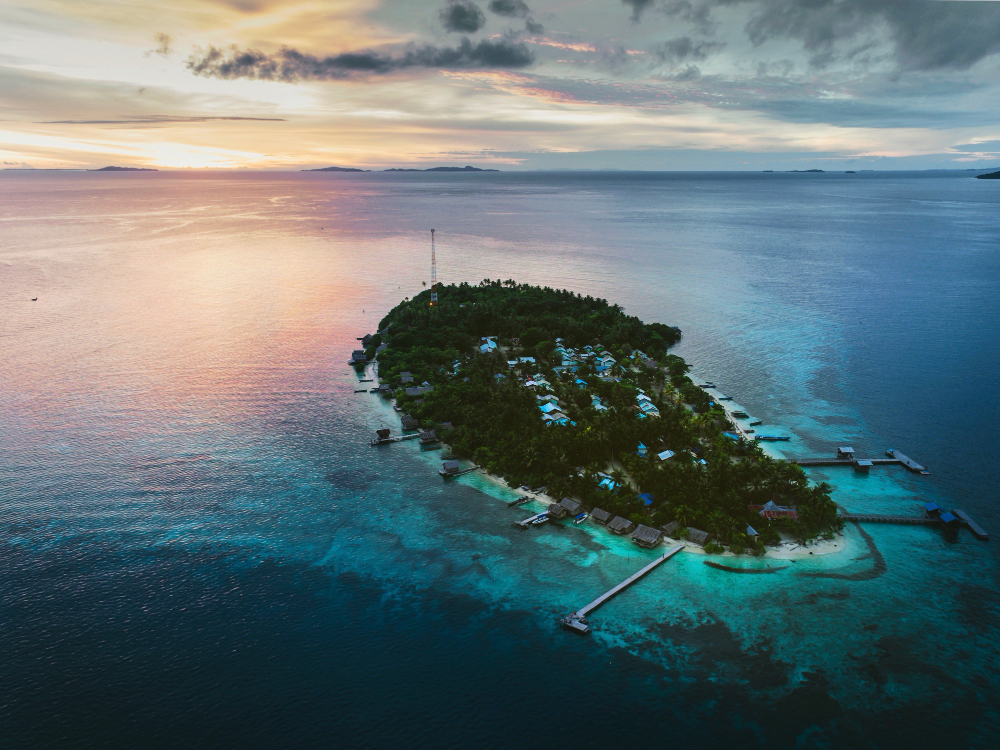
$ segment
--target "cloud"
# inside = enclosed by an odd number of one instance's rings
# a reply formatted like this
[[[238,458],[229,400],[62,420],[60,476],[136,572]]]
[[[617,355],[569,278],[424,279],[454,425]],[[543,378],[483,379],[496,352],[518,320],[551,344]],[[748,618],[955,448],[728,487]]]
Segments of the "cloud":
[[[711,53],[725,47],[724,43],[704,40],[694,41],[688,36],[675,38],[655,45],[652,51],[662,62],[673,65],[689,61],[704,61]]]
[[[42,121],[38,124],[71,124],[94,125],[142,124],[144,125],[198,123],[224,121],[286,122],[285,118],[273,118],[238,116],[181,116],[159,115],[141,115],[131,118],[83,120],[54,120]]]
[[[154,54],[164,57],[168,57],[172,54],[173,50],[171,46],[171,39],[169,35],[163,33],[159,33],[155,35],[158,46],[155,48],[144,53],[144,57],[148,57]]]
[[[338,54],[322,58],[286,47],[271,55],[255,50],[241,50],[234,46],[227,52],[214,47],[198,51],[187,59],[186,65],[195,75],[226,79],[251,79],[293,82],[303,80],[342,80],[371,75],[384,75],[407,69],[419,68],[445,70],[524,68],[534,63],[534,56],[524,43],[509,39],[484,40],[474,44],[466,37],[457,47],[418,46],[396,55],[371,50]]]
[[[536,36],[544,33],[545,29],[543,25],[537,22],[532,18],[526,18],[525,31],[528,33]]]
[[[749,16],[743,30],[751,42],[758,47],[775,39],[791,39],[801,42],[814,67],[825,67],[839,60],[869,62],[876,47],[891,47],[891,59],[900,71],[966,70],[985,58],[1000,53],[1000,2],[918,0],[621,0],[632,9],[632,21],[640,22],[644,11],[654,6],[669,17],[694,23],[701,33],[710,33],[718,25],[712,14],[736,6],[746,8]],[[735,18],[731,11],[723,17]]]
[[[491,0],[487,8],[496,15],[513,18],[527,18],[530,13],[530,7],[522,0]]]
[[[644,11],[655,4],[656,0],[622,0],[622,3],[632,8],[632,20],[638,23]]]
[[[470,0],[449,0],[448,4],[439,12],[439,16],[445,29],[450,32],[473,33],[478,31],[486,24],[486,17],[482,10]]]

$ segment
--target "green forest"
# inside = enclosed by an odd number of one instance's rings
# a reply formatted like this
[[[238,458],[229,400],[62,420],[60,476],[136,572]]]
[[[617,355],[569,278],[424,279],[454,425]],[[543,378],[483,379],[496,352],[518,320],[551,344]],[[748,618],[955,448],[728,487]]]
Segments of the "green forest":
[[[725,435],[734,429],[724,412],[688,377],[688,364],[668,350],[681,339],[680,329],[658,323],[646,324],[607,301],[566,291],[488,279],[477,285],[438,285],[438,304],[431,307],[429,289],[399,304],[382,320],[368,351],[377,356],[380,381],[392,385],[397,405],[428,427],[435,427],[455,453],[504,478],[511,485],[544,486],[553,498],[569,496],[646,525],[659,526],[673,521],[704,530],[733,551],[762,553],[766,545],[778,543],[781,529],[803,541],[835,531],[840,525],[827,484],[811,485],[801,467],[767,457],[755,443]],[[797,509],[797,518],[765,519],[752,506],[770,501]],[[545,424],[539,398],[546,396],[566,419],[560,424]],[[433,385],[433,390],[407,396],[402,373],[413,375],[412,386]],[[655,416],[644,416],[638,406],[640,395],[653,404]],[[582,355],[568,368],[561,352],[568,350]],[[481,352],[484,337],[494,337],[495,351]],[[598,356],[615,363],[599,374]],[[661,460],[657,454],[672,450],[673,455]],[[760,534],[749,536],[748,525]]]

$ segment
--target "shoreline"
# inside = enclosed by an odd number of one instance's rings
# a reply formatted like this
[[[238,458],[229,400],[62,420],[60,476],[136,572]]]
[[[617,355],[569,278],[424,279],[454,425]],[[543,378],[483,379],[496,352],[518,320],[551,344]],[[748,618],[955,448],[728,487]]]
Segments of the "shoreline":
[[[757,557],[747,554],[737,555],[727,550],[722,553],[708,553],[701,547],[690,543],[686,540],[663,536],[663,542],[654,549],[664,546],[668,541],[685,546],[683,552],[715,558],[741,559],[766,559],[795,561],[803,559],[822,557],[842,553],[848,549],[847,539],[842,532],[838,532],[831,540],[816,540],[803,544],[782,534],[782,543],[775,547],[768,548],[764,555]],[[546,505],[559,501],[547,495],[511,487],[500,477],[481,469],[474,474],[497,488],[520,495],[531,497],[533,502]],[[596,536],[596,528],[584,529],[592,535]],[[619,539],[629,539],[628,535],[621,535]],[[587,526],[586,521],[581,527]]]

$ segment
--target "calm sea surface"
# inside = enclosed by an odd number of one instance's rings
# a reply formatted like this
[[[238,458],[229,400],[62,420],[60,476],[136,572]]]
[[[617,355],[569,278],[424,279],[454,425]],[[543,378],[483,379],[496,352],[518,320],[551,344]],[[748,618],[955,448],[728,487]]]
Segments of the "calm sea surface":
[[[561,632],[556,621],[654,556],[585,526],[514,531],[504,493],[471,476],[443,485],[432,453],[408,443],[372,450],[369,431],[395,419],[390,409],[358,388],[348,353],[391,307],[429,281],[428,229],[438,229],[439,278],[446,282],[504,277],[605,297],[644,319],[681,326],[679,354],[777,432],[792,434],[787,455],[821,455],[846,442],[869,456],[894,446],[930,467],[928,478],[891,468],[816,471],[848,510],[916,514],[927,500],[965,509],[994,535],[1000,534],[997,483],[1000,413],[1000,185],[957,174],[589,174],[365,175],[230,173],[0,173],[0,747],[434,747],[671,746],[688,740],[702,747],[993,747],[1000,720],[998,544],[935,528],[867,525],[885,567],[853,526],[844,552],[789,564],[773,575],[739,575],[708,567],[700,555],[682,555],[593,615],[591,638]]]

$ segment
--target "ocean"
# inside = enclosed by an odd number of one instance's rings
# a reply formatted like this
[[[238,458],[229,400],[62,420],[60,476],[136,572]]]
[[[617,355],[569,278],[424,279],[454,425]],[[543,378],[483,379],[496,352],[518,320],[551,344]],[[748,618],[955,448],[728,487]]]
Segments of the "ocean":
[[[604,297],[643,319],[682,327],[679,354],[774,431],[793,436],[775,455],[826,455],[845,443],[872,457],[895,447],[930,468],[929,477],[878,466],[867,476],[839,468],[809,470],[847,510],[920,515],[924,501],[964,509],[988,531],[1000,534],[996,485],[1000,324],[1000,195],[997,184],[959,172],[831,174],[641,173],[326,174],[194,172],[130,173],[0,173],[0,743],[5,748],[190,747],[521,747],[651,745],[845,747],[992,747],[1000,722],[998,547],[963,530],[865,524],[883,565],[854,526],[847,526],[844,552],[787,562],[771,575],[740,575],[706,566],[702,555],[681,554],[593,614],[587,638],[562,631],[557,621],[657,555],[586,525],[513,529],[529,509],[507,509],[509,494],[473,474],[445,484],[436,473],[438,453],[407,443],[371,448],[372,430],[395,425],[391,408],[361,388],[346,359],[392,306],[429,284],[429,229],[437,229],[438,279],[445,283],[503,277]]]

